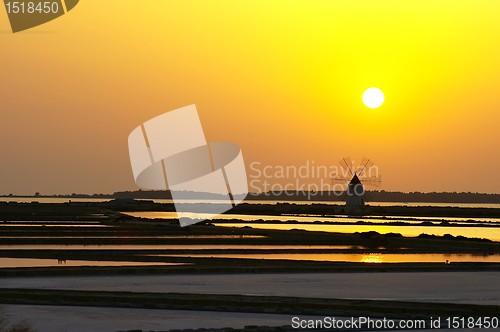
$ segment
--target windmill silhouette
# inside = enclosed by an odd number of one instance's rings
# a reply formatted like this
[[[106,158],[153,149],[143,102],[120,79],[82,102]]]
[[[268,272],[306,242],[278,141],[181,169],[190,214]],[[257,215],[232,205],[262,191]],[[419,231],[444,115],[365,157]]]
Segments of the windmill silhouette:
[[[374,162],[365,157],[358,163],[353,162],[349,157],[344,157],[340,162],[341,170],[341,174],[335,174],[332,178],[332,182],[342,185],[346,195],[345,194],[346,207],[354,209],[363,207],[367,201],[365,187],[377,188],[381,186],[381,177],[378,173],[378,169],[374,166]]]

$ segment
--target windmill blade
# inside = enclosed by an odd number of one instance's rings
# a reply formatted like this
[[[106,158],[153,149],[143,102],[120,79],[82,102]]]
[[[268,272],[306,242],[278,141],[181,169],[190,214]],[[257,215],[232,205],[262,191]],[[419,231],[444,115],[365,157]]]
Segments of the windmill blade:
[[[340,176],[335,176],[331,178],[332,181],[339,182],[344,182],[346,183],[350,182],[351,178],[352,177]]]
[[[347,157],[346,160],[349,166],[349,170],[351,171],[351,175],[353,176],[355,175],[355,171],[353,162],[351,161],[350,157]]]
[[[356,167],[349,157],[344,157],[339,161],[341,168],[344,172],[340,175],[337,173],[331,178],[332,184],[340,184],[347,190],[349,184],[353,177],[357,175],[359,179],[364,186],[368,188],[380,188],[382,183],[382,179],[378,172],[378,169],[373,169],[375,163],[367,157],[363,157],[360,164]],[[375,175],[371,175],[371,173],[375,173]],[[377,172],[372,172],[374,170]]]
[[[347,188],[350,181],[350,177],[332,177],[331,180],[331,184],[332,188],[331,191],[336,191],[340,190],[341,191],[345,191]]]
[[[375,176],[365,177],[364,177],[359,180],[366,186],[378,188],[381,187],[382,181],[382,179],[380,175]]]
[[[368,161],[366,157],[363,157],[360,164],[359,163],[358,170],[359,171],[358,175],[361,175],[365,166],[365,165],[367,162]]]
[[[339,161],[339,162],[342,168],[346,170],[350,169],[349,168],[348,164],[347,163],[346,158],[344,158]]]
[[[379,182],[372,182],[368,183],[365,183],[364,186],[368,189],[375,189],[375,188],[377,189],[381,187],[381,183]]]
[[[369,170],[374,166],[374,162],[372,160],[368,159],[364,170],[367,171],[365,170]]]
[[[358,175],[362,175],[365,171],[371,168],[374,164],[374,162],[369,159],[365,157],[363,157],[363,159],[361,163],[360,170],[358,174]]]
[[[382,180],[382,179],[381,175],[373,175],[375,176],[370,176],[360,177],[360,180],[363,182],[381,182]]]
[[[340,162],[341,167],[346,170],[349,174],[350,176],[354,176],[353,172],[351,171],[350,164],[348,162],[348,158],[343,158]]]

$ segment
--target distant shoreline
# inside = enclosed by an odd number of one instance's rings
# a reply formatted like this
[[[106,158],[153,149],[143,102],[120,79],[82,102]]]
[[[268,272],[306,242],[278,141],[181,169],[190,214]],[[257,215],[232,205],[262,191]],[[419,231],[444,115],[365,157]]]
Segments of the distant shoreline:
[[[375,202],[421,203],[443,203],[500,204],[500,194],[475,193],[467,192],[455,193],[457,192],[432,192],[428,193],[416,192],[395,192],[394,191],[367,191],[367,195],[368,201]],[[140,191],[129,191],[115,192],[112,194],[79,194],[75,193],[67,195],[43,195],[39,193],[32,195],[0,195],[0,198],[56,198],[79,199],[172,199],[171,191]],[[343,203],[343,195],[334,194],[333,192],[311,192],[297,191],[293,193],[283,194],[278,195],[271,193],[249,193],[245,200],[258,200],[269,201],[273,200],[284,201],[329,201]],[[223,199],[223,197],[212,194],[204,194],[205,198],[211,200]],[[190,195],[186,191],[184,199],[189,199]]]

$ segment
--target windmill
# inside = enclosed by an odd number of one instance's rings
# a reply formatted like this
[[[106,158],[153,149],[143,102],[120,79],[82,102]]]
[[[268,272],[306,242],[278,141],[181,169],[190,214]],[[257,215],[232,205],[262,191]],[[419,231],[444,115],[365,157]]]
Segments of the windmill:
[[[365,205],[366,199],[365,187],[380,187],[381,183],[381,177],[378,173],[378,169],[374,166],[374,162],[367,158],[363,158],[360,163],[352,162],[349,157],[344,157],[340,162],[340,174],[334,174],[331,181],[341,185],[346,194],[346,207],[350,209],[355,209],[363,207]]]

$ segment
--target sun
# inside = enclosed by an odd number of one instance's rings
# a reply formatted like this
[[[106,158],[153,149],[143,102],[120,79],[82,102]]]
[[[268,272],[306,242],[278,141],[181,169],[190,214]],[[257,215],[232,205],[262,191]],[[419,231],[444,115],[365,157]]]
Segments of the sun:
[[[366,107],[374,109],[380,107],[384,102],[385,96],[384,98],[384,93],[379,89],[375,87],[371,87],[364,91],[363,95],[362,96],[362,100]]]

